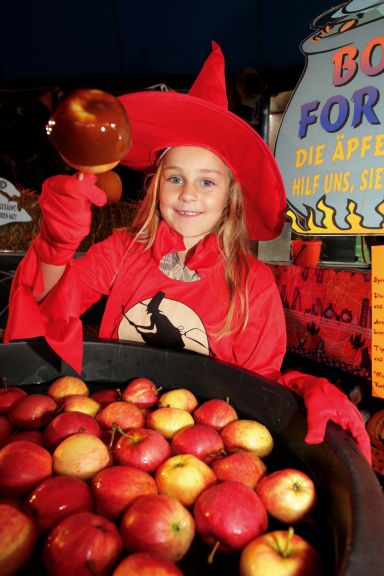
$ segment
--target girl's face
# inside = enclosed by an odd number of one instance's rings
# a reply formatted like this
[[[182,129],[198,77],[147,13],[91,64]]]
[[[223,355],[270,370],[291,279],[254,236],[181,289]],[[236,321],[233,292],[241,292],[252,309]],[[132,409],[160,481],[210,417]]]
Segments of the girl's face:
[[[171,148],[164,156],[161,176],[159,198],[161,216],[169,226],[182,235],[187,250],[195,245],[206,235],[214,231],[221,218],[228,199],[230,182],[229,170],[222,160],[213,153],[203,148],[190,146]]]

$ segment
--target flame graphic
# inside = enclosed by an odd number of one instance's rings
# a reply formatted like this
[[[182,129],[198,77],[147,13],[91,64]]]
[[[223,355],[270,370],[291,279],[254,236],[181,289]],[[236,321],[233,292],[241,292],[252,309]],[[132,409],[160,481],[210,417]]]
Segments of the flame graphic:
[[[290,218],[292,230],[299,234],[312,235],[344,235],[361,234],[365,235],[372,234],[384,234],[384,217],[379,227],[376,228],[366,227],[362,224],[363,220],[363,216],[357,212],[357,204],[350,199],[347,204],[347,213],[344,219],[348,226],[344,229],[336,225],[336,210],[332,207],[328,206],[324,200],[325,196],[321,196],[316,205],[316,209],[323,213],[320,226],[316,221],[316,211],[313,207],[306,206],[307,212],[307,217],[304,227],[299,221],[303,220],[302,216],[298,218],[297,214],[290,209],[287,210],[286,215]],[[378,213],[384,216],[384,201],[375,208]]]

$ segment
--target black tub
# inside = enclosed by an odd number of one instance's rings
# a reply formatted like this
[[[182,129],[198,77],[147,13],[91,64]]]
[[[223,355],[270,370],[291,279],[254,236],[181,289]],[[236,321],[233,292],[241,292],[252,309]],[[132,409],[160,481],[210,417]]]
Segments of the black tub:
[[[146,376],[164,388],[188,387],[201,399],[229,397],[241,416],[259,420],[269,428],[276,440],[275,458],[279,466],[294,465],[308,471],[317,484],[322,504],[319,511],[319,526],[303,528],[309,532],[303,535],[315,540],[324,558],[327,576],[364,576],[384,576],[384,502],[382,490],[373,472],[349,436],[336,425],[329,423],[325,443],[311,447],[304,443],[306,428],[305,411],[301,399],[288,390],[249,373],[192,353],[182,353],[132,344],[118,344],[110,342],[92,341],[85,343],[83,378],[95,388],[107,385],[116,387],[136,376]],[[0,376],[7,378],[9,385],[29,387],[31,392],[39,390],[58,376],[76,374],[41,341],[19,342],[0,346]],[[227,574],[236,575],[236,569],[229,559],[208,568],[205,560],[205,551],[193,550],[197,557],[201,552],[204,556],[198,560],[185,559],[185,574]],[[272,457],[270,465],[275,465]]]

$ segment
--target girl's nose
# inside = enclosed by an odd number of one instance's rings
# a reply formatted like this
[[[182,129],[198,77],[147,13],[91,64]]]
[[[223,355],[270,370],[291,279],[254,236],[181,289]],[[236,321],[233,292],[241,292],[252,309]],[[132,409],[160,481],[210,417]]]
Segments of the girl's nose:
[[[183,201],[189,201],[194,200],[196,196],[196,192],[192,184],[185,183],[181,188],[179,198]]]

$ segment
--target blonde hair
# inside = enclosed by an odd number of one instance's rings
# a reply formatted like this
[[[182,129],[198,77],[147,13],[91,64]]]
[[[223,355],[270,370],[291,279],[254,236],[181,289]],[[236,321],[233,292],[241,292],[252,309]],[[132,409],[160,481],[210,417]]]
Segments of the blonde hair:
[[[228,200],[221,219],[215,231],[218,239],[219,248],[223,256],[225,264],[225,283],[228,289],[229,301],[228,309],[225,317],[215,333],[215,337],[220,338],[224,336],[238,332],[245,328],[248,322],[249,314],[249,299],[248,295],[249,265],[247,256],[251,253],[247,234],[242,190],[240,185],[234,177],[232,173],[228,168],[230,178]],[[160,220],[159,206],[159,192],[162,169],[162,157],[155,173],[148,182],[146,195],[140,204],[129,230],[136,241],[144,243],[148,249],[153,245]]]

